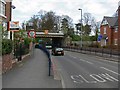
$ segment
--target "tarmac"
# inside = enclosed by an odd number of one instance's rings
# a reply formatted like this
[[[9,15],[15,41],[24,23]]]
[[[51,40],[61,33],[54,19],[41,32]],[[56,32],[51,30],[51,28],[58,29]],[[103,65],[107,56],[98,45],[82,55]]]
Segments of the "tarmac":
[[[48,69],[49,71],[48,62],[48,58],[47,58],[45,53],[39,49],[35,49],[30,53],[28,54],[23,56],[21,62],[16,61],[18,60],[13,60],[13,66],[11,70],[7,72],[2,75],[2,88],[62,88],[61,80],[56,80],[54,77],[54,71],[55,65],[53,69],[54,62],[52,62],[51,75],[50,77],[48,74]]]

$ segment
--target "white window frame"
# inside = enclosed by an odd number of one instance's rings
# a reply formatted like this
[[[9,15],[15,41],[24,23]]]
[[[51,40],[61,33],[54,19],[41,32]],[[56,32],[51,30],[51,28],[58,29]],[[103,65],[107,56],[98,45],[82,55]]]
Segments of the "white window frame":
[[[104,34],[108,33],[107,32],[106,27],[104,27]]]
[[[104,19],[102,23],[102,25],[107,25],[108,23],[106,19]]]
[[[2,1],[0,0],[0,15],[5,17],[5,3],[6,5],[5,1]]]
[[[118,45],[118,39],[114,39],[114,45]]]
[[[118,32],[118,27],[116,25],[114,32]]]

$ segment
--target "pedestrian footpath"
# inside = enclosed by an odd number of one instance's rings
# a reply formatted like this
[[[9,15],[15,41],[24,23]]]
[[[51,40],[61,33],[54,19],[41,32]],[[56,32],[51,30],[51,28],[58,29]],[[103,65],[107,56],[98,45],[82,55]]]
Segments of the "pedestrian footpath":
[[[3,88],[62,88],[61,81],[59,80],[55,80],[53,74],[50,76],[48,74],[48,59],[45,53],[43,52],[39,49],[35,49],[33,53],[34,53],[34,54],[22,62],[21,62],[18,64],[12,69],[8,72],[4,74],[3,73],[2,80],[3,80],[2,84]]]

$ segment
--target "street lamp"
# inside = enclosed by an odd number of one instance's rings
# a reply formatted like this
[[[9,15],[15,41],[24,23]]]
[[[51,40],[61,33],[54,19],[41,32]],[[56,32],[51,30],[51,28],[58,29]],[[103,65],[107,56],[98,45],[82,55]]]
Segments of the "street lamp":
[[[81,36],[81,49],[82,47],[82,9],[77,9],[80,10],[81,10],[81,34],[80,32]]]

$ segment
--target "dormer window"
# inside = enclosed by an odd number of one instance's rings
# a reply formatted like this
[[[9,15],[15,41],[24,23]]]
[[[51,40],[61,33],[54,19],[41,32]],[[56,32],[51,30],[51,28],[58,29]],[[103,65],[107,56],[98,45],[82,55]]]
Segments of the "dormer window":
[[[102,23],[102,25],[107,25],[108,23],[106,19],[104,19]]]

